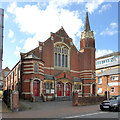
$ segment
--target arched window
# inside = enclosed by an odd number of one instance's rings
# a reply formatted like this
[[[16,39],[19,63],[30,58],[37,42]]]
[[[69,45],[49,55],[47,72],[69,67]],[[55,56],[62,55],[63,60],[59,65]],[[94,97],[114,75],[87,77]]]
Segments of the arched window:
[[[44,89],[53,89],[53,83],[51,82],[45,82],[44,85]]]
[[[54,88],[53,87],[53,83],[50,83],[50,89]]]
[[[54,63],[55,67],[62,68],[68,68],[69,66],[69,61],[68,63],[69,59],[69,48],[64,45],[58,44],[60,45],[56,45],[54,49]]]
[[[46,83],[44,83],[44,89],[46,89]]]
[[[75,84],[75,88],[74,86],[75,90],[81,90],[81,84]]]
[[[49,82],[47,82],[46,85],[47,85],[46,88],[49,89]]]

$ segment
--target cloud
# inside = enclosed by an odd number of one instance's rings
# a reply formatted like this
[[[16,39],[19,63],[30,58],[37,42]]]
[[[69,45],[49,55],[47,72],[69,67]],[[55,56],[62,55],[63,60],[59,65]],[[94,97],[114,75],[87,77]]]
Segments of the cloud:
[[[113,28],[116,28],[117,27],[117,23],[113,22],[109,25]]]
[[[116,31],[117,25],[117,23],[113,22],[108,26],[110,27],[108,27],[104,30],[101,32],[100,31],[100,35],[113,35],[119,32],[118,31],[117,29]]]
[[[8,37],[11,38],[14,36],[14,32],[10,29],[9,30]]]
[[[96,51],[96,58],[100,57],[104,55],[106,55],[112,53],[113,53],[113,51],[109,49],[109,50],[104,49],[102,50],[101,51],[100,49]]]
[[[4,14],[4,18],[7,19],[8,17],[8,15],[6,14]]]
[[[11,43],[15,43],[16,39],[12,39],[11,42]]]
[[[90,1],[86,3],[85,7],[88,8],[88,12],[92,14],[99,6],[101,4],[105,1],[103,0],[90,0]]]
[[[49,3],[45,5],[47,5],[43,10],[41,6],[44,4],[41,2],[38,3],[40,4],[32,5],[26,5],[22,7],[18,7],[16,2],[12,3],[7,9],[7,11],[15,16],[15,20],[14,21],[18,26],[21,32],[23,32],[30,36],[25,40],[23,48],[24,50],[28,51],[38,46],[38,41],[44,42],[42,41],[44,41],[50,37],[50,32],[54,32],[58,31],[62,25],[68,34],[73,40],[74,44],[76,44],[77,43],[76,36],[80,38],[81,33],[81,29],[84,25],[83,22],[80,18],[80,13],[79,15],[78,11],[70,11],[64,8],[67,6],[72,3],[76,3],[81,4],[81,2],[85,2],[85,6],[88,7],[88,11],[91,13],[93,13],[104,0],[93,0],[89,1],[81,0],[64,0],[60,1],[56,0],[49,0],[51,1],[46,1]],[[29,47],[28,45],[29,43]]]
[[[16,56],[20,56],[20,54],[21,48],[18,46],[16,46],[16,51],[15,49],[14,53]]]
[[[26,39],[28,40],[26,40],[24,45],[23,48],[26,52],[27,51],[31,50],[36,47],[38,46],[38,40],[39,36],[38,38],[36,34],[34,37],[30,37]]]
[[[45,10],[41,10],[37,5],[26,5],[23,7],[18,7],[16,3],[11,4],[7,10],[10,13],[15,15],[15,21],[19,28],[21,32],[25,32],[27,34],[32,35],[32,37],[27,38],[23,47],[24,50],[28,51],[32,49],[37,46],[38,46],[38,41],[44,42],[50,35],[50,32],[54,32],[58,31],[62,25],[66,31],[71,38],[73,38],[73,42],[75,43],[75,37],[76,33],[80,38],[81,27],[83,27],[83,23],[81,19],[80,20],[79,15],[77,11],[69,11],[69,10],[57,7],[58,5],[53,4],[53,1],[51,1]],[[61,4],[62,6],[62,3]]]
[[[101,10],[100,8],[99,13],[103,13],[102,12],[107,10],[111,8],[111,4],[104,4],[103,6],[102,4]]]
[[[11,4],[10,7],[7,8],[7,12],[13,13],[16,8],[17,5],[16,2],[15,2]]]
[[[23,43],[24,41],[22,38],[19,42],[19,43]]]
[[[105,30],[100,33],[100,35],[113,35],[117,33],[119,31],[115,30],[111,30],[110,28],[106,28]]]

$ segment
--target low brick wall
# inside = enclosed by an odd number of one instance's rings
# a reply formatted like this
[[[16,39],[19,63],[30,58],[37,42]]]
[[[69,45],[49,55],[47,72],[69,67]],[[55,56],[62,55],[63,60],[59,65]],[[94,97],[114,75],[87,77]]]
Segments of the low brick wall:
[[[106,97],[104,96],[97,96],[83,97],[78,97],[78,93],[73,93],[72,104],[73,106],[86,105],[95,104],[100,103],[105,100],[106,100]]]

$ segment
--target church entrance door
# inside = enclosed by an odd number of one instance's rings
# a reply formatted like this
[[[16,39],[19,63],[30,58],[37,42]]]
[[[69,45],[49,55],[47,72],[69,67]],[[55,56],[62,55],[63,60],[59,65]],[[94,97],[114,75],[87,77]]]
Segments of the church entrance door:
[[[39,96],[40,88],[40,84],[39,80],[34,80],[33,83],[33,95],[35,96]]]
[[[70,83],[66,83],[65,88],[65,96],[71,96],[71,84]]]
[[[63,96],[63,83],[59,82],[57,84],[57,96]]]

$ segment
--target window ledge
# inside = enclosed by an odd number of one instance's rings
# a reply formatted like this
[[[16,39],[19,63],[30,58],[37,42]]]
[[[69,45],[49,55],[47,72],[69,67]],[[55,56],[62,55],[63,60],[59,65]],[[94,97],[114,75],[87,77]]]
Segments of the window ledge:
[[[70,70],[70,68],[68,66],[67,68],[63,67],[54,67],[54,69],[59,70]]]

